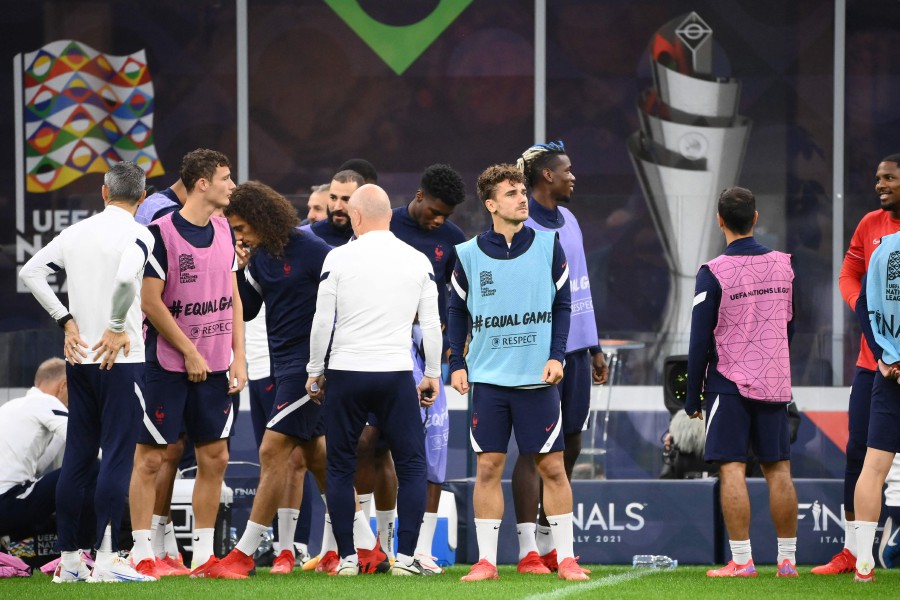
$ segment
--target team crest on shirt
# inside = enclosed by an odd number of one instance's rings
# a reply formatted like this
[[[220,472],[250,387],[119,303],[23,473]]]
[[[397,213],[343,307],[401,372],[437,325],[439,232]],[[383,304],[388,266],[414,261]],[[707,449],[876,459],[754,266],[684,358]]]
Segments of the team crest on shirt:
[[[284,277],[286,278],[290,276],[291,270],[292,268],[290,264],[284,261],[283,265],[283,269]]]
[[[895,251],[890,254],[887,266],[887,281],[891,281],[900,277],[900,251]]]
[[[435,262],[442,262],[444,254],[442,244],[438,244],[434,250],[434,256]]]
[[[178,258],[179,263],[180,283],[192,283],[197,281],[198,275],[187,272],[187,271],[196,270],[194,258],[192,254],[181,254]]]
[[[494,285],[491,271],[480,271],[480,283],[481,293],[482,297],[486,297],[495,295],[496,289],[488,286]]]

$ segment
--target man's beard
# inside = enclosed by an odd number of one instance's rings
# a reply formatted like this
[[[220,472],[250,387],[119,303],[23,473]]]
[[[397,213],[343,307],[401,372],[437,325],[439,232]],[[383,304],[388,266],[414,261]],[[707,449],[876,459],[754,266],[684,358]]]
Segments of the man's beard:
[[[330,223],[333,227],[339,231],[345,232],[351,228],[351,224],[348,215],[342,211],[328,212],[328,219]],[[344,223],[339,223],[334,220],[335,214],[344,218]]]

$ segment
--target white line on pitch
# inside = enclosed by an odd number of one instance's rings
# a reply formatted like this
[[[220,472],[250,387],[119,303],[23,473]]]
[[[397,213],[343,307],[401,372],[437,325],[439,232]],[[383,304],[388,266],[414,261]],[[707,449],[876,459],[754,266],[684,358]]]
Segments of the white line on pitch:
[[[598,588],[618,585],[636,579],[659,572],[657,569],[641,569],[603,577],[600,579],[596,579],[584,584],[574,585],[556,589],[549,592],[531,595],[525,597],[520,600],[545,600],[561,598],[582,593],[586,591]]]

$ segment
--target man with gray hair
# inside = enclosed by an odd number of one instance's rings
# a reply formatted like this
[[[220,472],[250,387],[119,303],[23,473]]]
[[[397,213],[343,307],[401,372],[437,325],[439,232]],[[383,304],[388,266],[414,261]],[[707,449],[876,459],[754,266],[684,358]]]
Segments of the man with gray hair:
[[[63,464],[57,486],[57,514],[59,545],[63,556],[53,582],[100,581],[155,581],[136,572],[127,561],[118,556],[118,537],[141,415],[144,350],[140,296],[143,269],[155,241],[148,230],[134,221],[136,209],[145,196],[145,172],[133,162],[113,163],[105,177],[101,192],[106,209],[67,228],[40,250],[22,267],[19,277],[65,333],[64,354],[68,362],[69,429]],[[93,499],[97,518],[97,561],[90,573],[79,552],[77,534],[91,470],[101,449],[103,455]],[[51,288],[46,278],[62,270],[66,270],[69,307],[64,306]]]
[[[326,439],[328,444],[327,503],[341,560],[338,575],[357,575],[360,569],[353,539],[354,496],[353,488],[358,440],[370,412],[376,415],[395,460],[399,482],[398,505],[398,555],[390,571],[395,575],[428,575],[413,557],[425,506],[426,480],[425,443],[419,405],[430,406],[438,390],[442,341],[437,295],[432,266],[424,255],[396,238],[389,228],[392,214],[389,200],[383,188],[368,183],[354,192],[349,200],[348,219],[358,239],[331,251],[324,261],[311,334],[307,389],[314,402],[325,402]],[[421,328],[426,363],[422,380],[416,388],[410,351],[410,332],[417,317]],[[333,339],[327,372],[323,363],[333,328]]]

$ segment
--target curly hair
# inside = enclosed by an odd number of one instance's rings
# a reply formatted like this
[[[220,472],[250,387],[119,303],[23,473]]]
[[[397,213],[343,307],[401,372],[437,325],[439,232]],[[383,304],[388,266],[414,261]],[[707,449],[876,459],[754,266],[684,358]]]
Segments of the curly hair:
[[[428,167],[423,174],[420,187],[423,192],[429,196],[439,200],[450,206],[460,205],[465,199],[465,185],[459,174],[448,165],[444,164],[435,164]]]
[[[532,188],[543,169],[551,166],[557,157],[567,154],[563,142],[560,140],[544,144],[536,144],[527,149],[517,161],[516,167],[524,173],[527,185]]]
[[[249,181],[236,186],[232,193],[229,205],[224,208],[225,217],[236,216],[246,221],[260,238],[260,246],[273,257],[284,258],[284,247],[300,223],[296,210],[286,198],[269,186],[258,181]]]
[[[513,183],[525,183],[525,178],[522,172],[515,165],[509,164],[498,164],[487,168],[479,177],[477,181],[477,190],[478,196],[482,202],[491,199],[498,185],[504,181],[509,181]]]
[[[199,179],[203,178],[211,181],[215,175],[217,168],[221,166],[227,167],[231,166],[228,157],[220,152],[213,150],[200,148],[190,152],[183,157],[180,174],[181,180],[188,192],[191,192]]]

